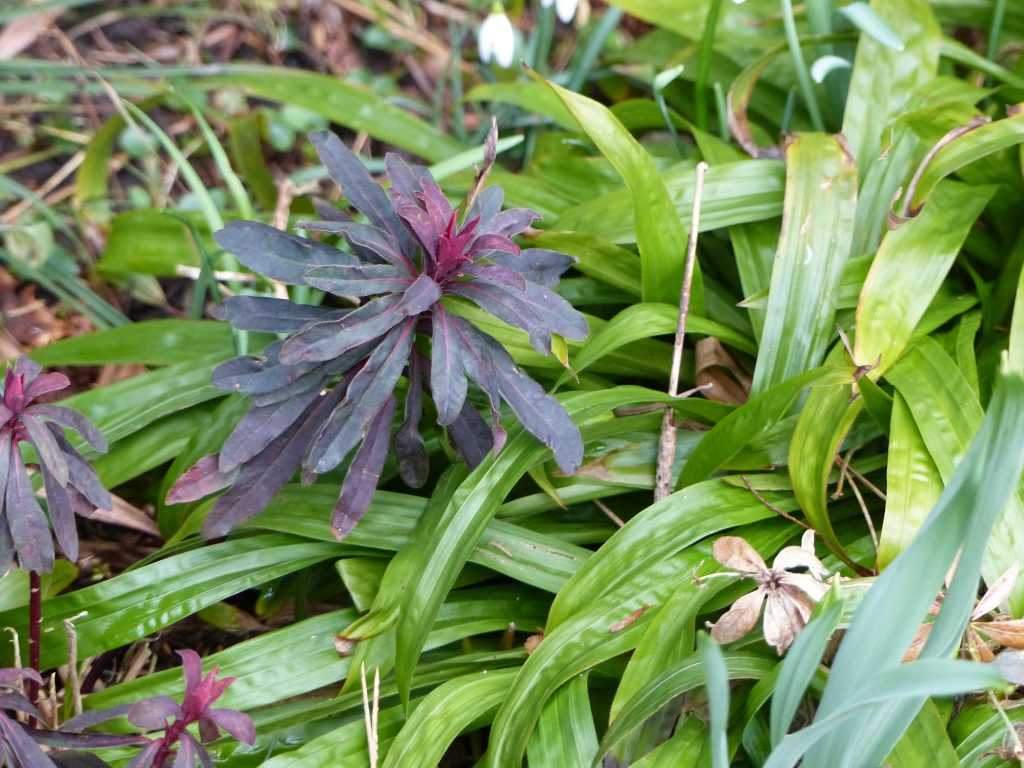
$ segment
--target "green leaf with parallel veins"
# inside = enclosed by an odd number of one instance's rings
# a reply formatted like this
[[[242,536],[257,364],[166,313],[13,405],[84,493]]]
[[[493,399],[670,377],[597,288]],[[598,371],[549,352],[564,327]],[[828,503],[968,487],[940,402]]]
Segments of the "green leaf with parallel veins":
[[[601,152],[622,176],[631,194],[640,257],[644,301],[676,303],[681,282],[683,261],[680,257],[682,244],[686,242],[686,229],[652,158],[642,146],[603,105],[588,98],[564,89],[549,82],[548,84]],[[703,293],[698,271],[694,271],[694,311],[699,314],[703,306]]]
[[[766,317],[753,380],[752,396],[821,364],[834,331],[835,310],[842,271],[849,257],[857,195],[857,169],[840,139],[822,134],[800,134],[786,146],[787,177],[782,229],[772,273]]]

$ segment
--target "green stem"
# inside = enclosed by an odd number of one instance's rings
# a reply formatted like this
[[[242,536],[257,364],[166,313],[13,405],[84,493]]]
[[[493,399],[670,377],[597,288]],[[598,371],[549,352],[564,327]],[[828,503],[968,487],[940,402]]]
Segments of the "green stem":
[[[714,49],[714,42],[720,14],[721,0],[711,0],[705,23],[698,66],[696,81],[697,110],[697,122],[701,130],[708,131],[708,106],[707,101],[708,81]]]
[[[809,113],[813,127],[817,131],[824,131],[824,125],[817,101],[812,80],[801,50],[791,0],[781,0],[782,14],[787,42],[796,72],[798,83]]]

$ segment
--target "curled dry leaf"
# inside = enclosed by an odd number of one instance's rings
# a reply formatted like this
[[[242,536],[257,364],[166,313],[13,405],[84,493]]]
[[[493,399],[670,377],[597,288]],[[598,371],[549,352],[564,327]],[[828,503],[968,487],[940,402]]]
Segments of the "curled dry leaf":
[[[755,626],[764,606],[763,632],[766,642],[782,655],[807,623],[815,603],[823,597],[829,587],[824,580],[829,573],[814,553],[814,531],[806,531],[799,547],[789,546],[780,551],[769,569],[757,552],[740,537],[720,537],[713,546],[714,558],[724,566],[756,581],[758,585],[756,590],[738,599],[732,606],[712,627],[712,636],[719,643],[733,642],[747,635]]]

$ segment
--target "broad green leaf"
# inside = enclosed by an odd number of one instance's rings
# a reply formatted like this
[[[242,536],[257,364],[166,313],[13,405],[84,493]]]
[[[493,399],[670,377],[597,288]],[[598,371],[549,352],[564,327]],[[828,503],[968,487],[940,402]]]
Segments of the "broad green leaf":
[[[921,339],[887,375],[905,401],[936,469],[946,487],[950,486],[982,424],[985,414],[966,380],[952,360],[933,339]],[[990,584],[1016,561],[1024,561],[1024,501],[1018,492],[1010,498],[996,521],[981,569],[985,581]],[[1018,583],[1011,598],[1011,606],[1016,615],[1024,610],[1024,585]]]
[[[886,234],[865,280],[857,310],[857,330],[854,348],[857,363],[867,365],[879,361],[879,372],[884,371],[898,360],[915,329],[937,293],[974,224],[995,193],[993,187],[975,187],[953,182],[945,182],[938,187],[922,214]]]
[[[516,764],[525,750],[538,715],[538,705],[547,700],[565,682],[574,676],[635,648],[651,628],[658,606],[663,605],[680,585],[721,569],[711,558],[711,541],[703,541],[673,556],[657,559],[611,591],[598,595],[570,617],[545,633],[543,641],[532,652],[494,721],[490,742],[490,757],[494,765]],[[736,530],[759,551],[770,557],[792,536],[792,525],[778,520],[770,520]]]
[[[681,720],[671,738],[633,764],[637,768],[694,768],[701,764],[702,750],[706,742],[706,723],[695,715],[691,715]]]
[[[274,630],[210,655],[204,659],[204,668],[219,667],[222,673],[234,677],[235,681],[219,701],[217,705],[237,709],[249,709],[303,694],[343,678],[350,661],[335,651],[333,640],[338,629],[356,617],[356,612],[350,608],[330,612]],[[174,668],[152,673],[136,679],[109,687],[85,697],[83,703],[87,710],[108,708],[137,701],[143,698],[158,695],[167,695],[177,698],[183,694],[184,685],[180,669]]]
[[[575,132],[581,129],[579,124],[557,95],[546,84],[537,81],[531,82],[515,81],[487,83],[474,86],[465,96],[465,101],[484,102],[493,102],[517,106],[530,112],[548,117],[561,127]]]
[[[125,645],[235,594],[338,555],[341,545],[307,541],[274,534],[244,538],[199,548],[126,572],[107,580],[48,600],[43,612],[41,656],[44,669],[66,662],[67,646],[62,620],[73,620],[77,632],[79,657],[84,658]],[[1,624],[15,627],[22,639],[27,638],[25,611],[0,613]]]
[[[519,670],[492,670],[453,679],[435,688],[422,699],[391,744],[381,768],[417,768],[421,766],[438,764],[453,740],[473,723],[484,721],[500,704],[507,693],[507,688]]]
[[[602,153],[622,176],[631,194],[640,258],[644,301],[678,303],[678,286],[682,280],[683,255],[687,228],[683,223],[654,161],[643,147],[604,106],[590,99],[548,82],[550,87]],[[694,272],[694,311],[700,314],[703,304],[699,271]]]
[[[400,689],[407,686],[424,640],[443,598],[482,537],[498,506],[516,483],[534,466],[545,460],[548,450],[527,433],[517,429],[511,433],[506,445],[497,456],[489,456],[463,482],[434,524],[418,528],[410,546],[414,552],[413,578],[404,594],[397,640],[397,672]],[[563,406],[578,423],[601,416],[611,409],[628,405],[675,402],[665,395],[638,387],[616,387],[592,393],[576,393],[561,397]]]
[[[371,89],[337,77],[293,68],[259,66],[246,64],[227,67],[207,77],[196,78],[190,82],[207,89],[238,88],[252,96],[306,108],[354,131],[363,131],[382,142],[404,149],[430,161],[441,161],[465,149],[464,145],[405,110],[399,108]]]
[[[741,284],[746,297],[763,292],[767,297],[779,228],[779,223],[773,220],[744,224],[738,224],[728,228]],[[709,134],[698,131],[695,136],[703,156],[712,166],[744,160],[741,152],[725,142]],[[748,312],[755,335],[759,340],[763,328],[764,312],[762,308],[749,308]]]
[[[822,134],[802,134],[793,139],[786,148],[787,177],[782,229],[773,269],[765,322],[753,380],[752,394],[756,395],[820,364],[834,332],[835,307],[842,270],[849,256],[857,191],[857,169],[839,139]]]
[[[984,423],[939,500],[910,546],[878,577],[861,602],[835,658],[814,725],[786,738],[772,757],[772,765],[789,766],[822,734],[829,737],[808,756],[808,766],[824,765],[828,755],[859,755],[852,765],[874,765],[886,756],[919,710],[925,695],[941,695],[932,686],[949,686],[949,694],[994,684],[981,681],[991,668],[959,667],[966,677],[957,681],[952,666],[947,677],[939,678],[937,670],[924,675],[927,664],[955,664],[944,660],[958,645],[975,600],[985,546],[1002,511],[1013,496],[1024,464],[1024,447],[1018,437],[1024,425],[1024,379],[1010,374],[1001,380]],[[901,666],[901,660],[959,551],[959,563],[919,662]],[[858,711],[857,707],[880,703],[884,699],[900,699],[905,702]],[[847,723],[841,731],[834,731],[832,723]]]
[[[682,551],[699,540],[728,528],[776,517],[775,513],[746,489],[733,487],[719,480],[710,480],[685,488],[653,504],[634,517],[605,542],[598,556],[591,557],[558,593],[552,606],[548,622],[548,631],[554,629],[600,597],[612,592],[661,560]],[[792,511],[796,506],[788,494],[766,492],[763,497],[783,511]]]
[[[624,707],[602,738],[600,750],[603,755],[664,705],[679,696],[704,684],[705,678],[705,663],[699,652],[679,664],[662,671],[661,675],[637,693]],[[772,671],[777,663],[771,657],[746,651],[728,651],[723,653],[727,675],[730,680],[745,679],[759,679]]]
[[[557,591],[591,554],[588,550],[506,521],[490,520],[470,553],[469,560],[527,584],[552,592]],[[281,532],[325,542],[336,541],[329,527],[330,512],[337,500],[338,488],[325,483],[308,486],[286,485],[263,512],[242,525],[246,528]],[[345,540],[345,544],[378,550],[397,551],[410,544],[418,534],[427,500],[419,496],[377,490],[368,511]]]
[[[112,444],[163,417],[189,407],[225,395],[211,384],[212,371],[217,365],[233,355],[233,348],[229,344],[219,352],[138,375],[129,379],[78,394],[60,401],[60,405],[74,408],[89,418]]]
[[[830,373],[844,375],[842,369],[828,366],[822,366],[793,377],[765,391],[739,406],[715,425],[712,430],[706,433],[685,462],[677,484],[680,489],[705,479],[735,456],[756,436],[766,431],[786,416],[798,396],[804,389]]]
[[[878,568],[883,569],[908,547],[927,515],[937,502],[942,490],[942,479],[928,451],[904,397],[896,391],[893,402],[888,454],[885,512],[879,541]]]
[[[706,173],[701,208],[700,231],[705,232],[741,224],[777,218],[783,212],[784,166],[777,160],[744,160],[710,167]],[[556,223],[557,229],[583,232],[610,242],[624,244],[639,242],[639,231],[632,198],[628,190],[620,189],[564,211]],[[690,164],[681,164],[666,170],[662,176],[678,217],[689,223],[694,190],[694,173]],[[682,263],[686,248],[685,238],[675,245],[673,255]]]
[[[996,153],[1024,142],[1024,112],[1015,107],[1006,118],[981,125],[962,134],[942,146],[919,171],[919,175],[905,197],[903,215],[915,215],[930,198],[935,189],[944,178],[963,169],[973,163]]]
[[[607,322],[599,331],[592,333],[572,360],[573,373],[580,373],[602,357],[617,349],[637,340],[675,333],[678,320],[678,307],[670,304],[644,302],[628,306]],[[746,352],[755,353],[755,347],[752,341],[727,326],[690,313],[687,318],[687,332],[703,336],[714,336],[727,345]],[[562,382],[569,378],[567,373],[562,376]]]
[[[929,700],[925,704],[893,750],[886,758],[886,762],[894,768],[959,768],[961,762],[946,730],[946,725],[935,703]]]
[[[230,326],[224,323],[204,320],[164,319],[137,322],[110,329],[67,338],[33,351],[30,356],[42,366],[100,366],[110,364],[135,364],[160,366],[193,361],[200,358],[222,355],[231,349],[232,341]]]
[[[137,273],[169,278],[180,278],[179,267],[203,267],[202,253],[216,254],[220,249],[212,238],[210,227],[199,213],[194,211],[166,211],[141,208],[117,214],[113,219],[106,246],[97,264],[98,270],[105,276],[114,278]]]
[[[941,31],[926,0],[872,0],[869,7],[882,22],[897,33],[903,45],[898,49],[879,41],[870,35],[860,35],[844,115],[842,130],[863,177],[879,157],[883,149],[882,140],[883,131],[895,117],[905,110],[915,91],[936,76],[941,42]]]
[[[564,766],[586,766],[593,760],[597,752],[598,742],[589,697],[586,673],[573,678],[556,691],[543,707],[534,732],[527,748],[528,764],[537,768]]]
[[[694,653],[698,614],[702,612],[706,604],[736,582],[724,577],[724,572],[717,569],[715,579],[700,581],[694,579],[681,583],[653,618],[628,663],[617,688],[608,719],[614,720],[623,706],[644,686],[659,675],[665,669],[681,662]]]

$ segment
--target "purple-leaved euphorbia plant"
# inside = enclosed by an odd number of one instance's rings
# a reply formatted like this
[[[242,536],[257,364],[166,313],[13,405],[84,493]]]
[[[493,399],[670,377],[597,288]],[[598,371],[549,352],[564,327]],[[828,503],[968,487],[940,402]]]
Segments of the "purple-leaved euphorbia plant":
[[[588,334],[586,319],[552,289],[573,260],[567,255],[543,249],[520,249],[511,238],[527,229],[538,215],[522,207],[502,211],[503,191],[494,185],[481,190],[463,215],[453,208],[426,168],[409,165],[392,153],[385,160],[390,187],[386,193],[337,137],[327,132],[311,136],[322,161],[350,204],[369,221],[363,224],[327,204],[317,207],[322,221],[302,223],[303,228],[342,235],[351,247],[349,252],[252,222],[234,222],[216,234],[217,242],[249,268],[284,283],[309,286],[360,304],[352,309],[323,308],[271,297],[232,296],[222,304],[222,315],[238,329],[286,334],[257,357],[239,357],[220,366],[213,375],[216,386],[250,395],[253,405],[217,454],[200,460],[169,493],[169,503],[194,500],[232,484],[232,488],[219,498],[204,524],[207,536],[220,536],[265,507],[279,489],[301,468],[304,482],[332,469],[353,453],[331,521],[338,538],[348,533],[367,510],[388,454],[397,402],[394,391],[403,373],[408,381],[401,422],[393,440],[401,477],[410,487],[420,487],[427,479],[427,456],[419,429],[424,388],[429,387],[438,417],[462,458],[473,467],[505,441],[498,414],[505,401],[525,428],[553,450],[555,461],[566,474],[576,471],[583,457],[581,434],[562,406],[514,363],[502,344],[445,308],[446,296],[468,300],[502,320],[527,332],[533,348],[548,355],[554,334],[578,341]],[[466,398],[470,378],[485,393],[492,415],[490,426]],[[494,159],[496,133],[493,129],[486,144],[484,170],[478,177],[477,191]],[[429,359],[417,338],[429,339]]]
[[[18,445],[23,442],[30,443],[37,453],[50,518],[58,545],[70,560],[78,559],[78,539],[74,513],[88,518],[97,509],[111,509],[111,496],[101,485],[94,470],[65,437],[64,427],[74,430],[96,451],[105,452],[107,448],[105,437],[81,414],[68,408],[34,402],[43,395],[65,389],[71,383],[62,373],[42,373],[42,369],[27,357],[21,357],[6,373],[0,411],[0,499],[3,503],[3,515],[0,519],[0,573],[5,572],[17,562],[24,570],[42,572],[52,570],[54,549],[47,518],[37,501]]]
[[[151,741],[131,762],[128,768],[163,768],[176,749],[174,768],[188,768],[195,765],[210,766],[212,762],[204,744],[215,740],[222,729],[236,739],[250,745],[255,742],[255,732],[251,719],[244,713],[228,709],[215,709],[212,705],[234,681],[233,677],[218,678],[219,671],[216,667],[204,678],[200,656],[190,649],[176,652],[181,657],[185,686],[184,698],[180,705],[168,696],[158,696],[135,703],[128,709],[127,716],[131,723],[148,730],[164,730],[162,737]],[[199,741],[186,729],[197,723],[200,737]]]

